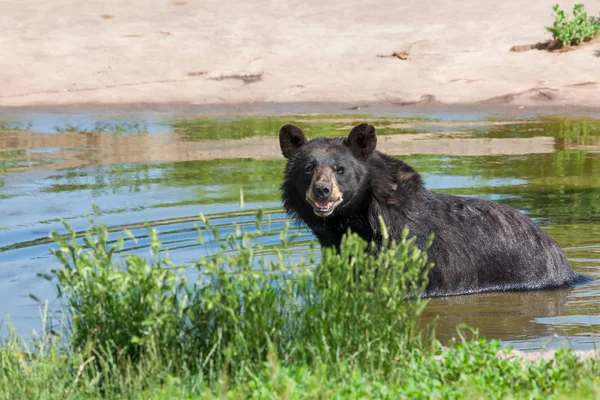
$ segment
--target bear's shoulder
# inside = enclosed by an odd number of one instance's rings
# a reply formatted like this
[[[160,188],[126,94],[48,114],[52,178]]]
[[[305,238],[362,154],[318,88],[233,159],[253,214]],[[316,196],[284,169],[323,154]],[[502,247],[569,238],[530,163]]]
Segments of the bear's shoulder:
[[[379,198],[385,198],[386,202],[394,199],[401,200],[397,197],[402,197],[404,202],[407,195],[415,194],[425,188],[421,177],[415,169],[403,161],[386,155],[376,151],[369,161],[369,177],[374,195]]]

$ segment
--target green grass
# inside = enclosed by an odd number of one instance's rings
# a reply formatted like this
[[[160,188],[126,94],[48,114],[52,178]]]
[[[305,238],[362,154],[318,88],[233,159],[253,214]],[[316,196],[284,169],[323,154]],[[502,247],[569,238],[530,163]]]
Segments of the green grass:
[[[128,398],[139,399],[216,398],[297,399],[362,398],[530,398],[587,397],[596,395],[598,364],[594,361],[579,362],[571,351],[559,351],[554,360],[522,364],[521,360],[498,357],[501,345],[496,341],[487,341],[467,330],[460,330],[460,339],[443,348],[434,338],[432,326],[421,331],[416,323],[427,302],[421,298],[431,266],[424,250],[419,249],[406,230],[401,241],[387,243],[387,250],[376,256],[365,256],[366,243],[353,234],[345,237],[340,254],[325,248],[318,263],[313,252],[301,261],[290,261],[290,249],[297,237],[286,228],[280,232],[281,244],[269,261],[259,256],[264,248],[256,239],[273,232],[259,211],[252,232],[237,227],[223,239],[203,215],[198,228],[198,241],[221,240],[221,252],[187,268],[173,265],[162,249],[157,232],[148,227],[152,253],[147,258],[121,252],[127,241],[137,241],[129,231],[117,238],[109,236],[108,228],[91,220],[90,227],[83,239],[66,224],[67,234],[52,233],[61,267],[45,277],[55,283],[60,299],[67,311],[64,330],[47,330],[27,342],[11,330],[0,341],[0,399]],[[189,272],[195,271],[198,278],[188,281]]]
[[[67,356],[60,354],[54,346],[35,358],[23,355],[16,349],[4,349],[0,354],[3,372],[0,376],[0,396],[4,399],[28,398],[43,399],[72,398],[151,399],[207,399],[214,398],[237,399],[243,398],[262,399],[390,399],[531,398],[596,398],[598,365],[592,362],[579,363],[571,352],[559,352],[555,360],[524,364],[517,360],[500,359],[495,356],[500,347],[498,342],[489,342],[481,339],[456,343],[439,358],[419,355],[415,350],[390,376],[366,371],[351,363],[303,365],[299,363],[286,365],[272,356],[252,371],[243,371],[234,379],[226,375],[212,378],[173,368],[168,364],[174,359],[156,354],[114,370],[103,360],[98,368],[100,356],[95,355],[85,358],[79,353]]]

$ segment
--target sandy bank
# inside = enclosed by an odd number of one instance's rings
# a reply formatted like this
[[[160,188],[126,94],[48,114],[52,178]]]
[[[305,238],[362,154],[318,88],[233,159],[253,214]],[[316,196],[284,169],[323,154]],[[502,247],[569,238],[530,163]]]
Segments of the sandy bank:
[[[311,0],[238,2],[229,0],[186,1],[110,0],[80,2],[73,0],[38,1],[0,2],[1,27],[0,44],[0,106],[48,106],[102,104],[214,104],[304,102],[343,102],[358,105],[364,102],[379,102],[403,107],[408,105],[479,104],[484,107],[600,107],[600,44],[593,44],[572,52],[555,54],[537,50],[519,53],[508,51],[512,45],[534,43],[550,37],[543,27],[552,22],[552,1],[429,1],[327,2]],[[409,60],[376,57],[405,49],[409,54]],[[588,2],[585,7],[591,15],[599,15],[600,2]],[[574,1],[565,1],[560,5],[570,10]]]

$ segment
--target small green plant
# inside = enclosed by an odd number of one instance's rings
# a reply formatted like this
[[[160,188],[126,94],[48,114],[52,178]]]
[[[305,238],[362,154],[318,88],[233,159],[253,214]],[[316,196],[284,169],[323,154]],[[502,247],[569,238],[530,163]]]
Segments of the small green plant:
[[[585,11],[583,4],[575,4],[573,10],[573,17],[571,18],[564,10],[560,9],[557,3],[553,8],[555,15],[555,19],[552,26],[545,26],[546,30],[552,33],[554,40],[558,47],[576,45],[589,40],[597,36],[600,30],[600,25],[594,17],[589,17]]]

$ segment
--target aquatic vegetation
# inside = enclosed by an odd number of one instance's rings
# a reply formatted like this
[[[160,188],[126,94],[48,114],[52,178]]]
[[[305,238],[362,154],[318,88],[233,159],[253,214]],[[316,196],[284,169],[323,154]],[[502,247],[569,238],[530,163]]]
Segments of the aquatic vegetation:
[[[30,129],[32,125],[32,124],[28,122],[12,121],[8,121],[0,120],[0,131],[24,130]]]
[[[255,117],[203,117],[192,119],[183,119],[174,121],[172,125],[174,132],[181,136],[183,140],[192,141],[204,140],[237,139],[252,137],[262,137],[277,136],[281,126],[291,122],[298,125],[311,137],[322,136],[327,137],[344,136],[347,132],[339,129],[366,120],[373,120],[372,117],[358,115],[348,116],[329,116],[325,115],[317,116],[289,116]],[[378,132],[382,135],[424,132],[422,129],[396,127],[388,130],[386,126],[428,121],[422,118],[376,118],[378,125],[382,127]]]
[[[54,127],[55,132],[67,132],[90,133],[104,132],[110,133],[116,136],[142,136],[148,134],[148,128],[146,124],[138,122],[118,121],[120,120],[110,121],[99,120],[91,124],[75,124],[67,123],[63,125]]]

